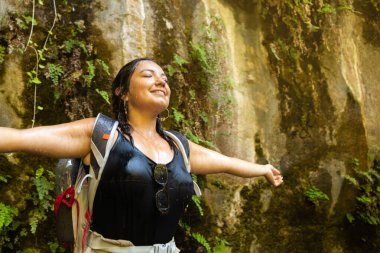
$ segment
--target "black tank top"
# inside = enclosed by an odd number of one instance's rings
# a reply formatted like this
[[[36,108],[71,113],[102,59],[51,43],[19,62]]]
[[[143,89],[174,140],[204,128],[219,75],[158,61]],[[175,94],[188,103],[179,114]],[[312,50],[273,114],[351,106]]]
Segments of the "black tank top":
[[[153,168],[157,164],[146,156],[119,132],[118,137],[111,151],[99,184],[94,201],[91,229],[103,235],[105,238],[129,240],[137,246],[144,245],[151,245],[157,243],[166,243],[170,241],[174,235],[178,225],[179,220],[194,193],[191,175],[187,171],[180,151],[175,146],[173,160],[167,164],[168,172],[168,181],[166,188],[168,191],[170,208],[168,214],[161,214],[156,207],[155,195],[160,186],[153,180]],[[189,151],[187,139],[176,132],[172,132],[178,136],[184,145],[187,152]]]

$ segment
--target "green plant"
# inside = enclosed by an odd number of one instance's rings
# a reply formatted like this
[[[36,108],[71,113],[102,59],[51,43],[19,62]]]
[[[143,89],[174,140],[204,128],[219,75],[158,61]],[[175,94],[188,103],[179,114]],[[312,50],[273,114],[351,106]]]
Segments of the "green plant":
[[[192,49],[191,52],[192,57],[198,61],[204,73],[209,73],[211,69],[210,68],[209,62],[207,54],[205,47],[200,44],[201,43],[194,42],[190,42],[191,48]]]
[[[63,72],[62,66],[58,64],[49,63],[47,66],[48,70],[48,76],[52,81],[54,85],[58,85],[59,79]]]
[[[0,175],[0,182],[7,183],[8,181],[8,179],[13,178],[9,175]]]
[[[216,242],[215,246],[213,248],[212,252],[215,253],[225,253],[229,252],[229,246],[228,248],[229,243],[228,242],[224,240],[219,238],[220,237],[217,237],[215,238]]]
[[[58,242],[48,242],[48,245],[51,253],[61,253],[66,252],[66,250],[60,246]]]
[[[192,200],[195,204],[198,210],[200,215],[203,216],[204,214],[203,209],[201,205],[201,199],[195,195],[193,195],[192,198]]]
[[[169,64],[169,65],[166,66],[166,71],[168,75],[169,76],[171,77],[172,76],[177,72],[176,68]]]
[[[89,74],[83,75],[84,81],[84,82],[87,86],[88,87],[92,86],[91,85],[91,82],[92,80],[95,76],[95,72],[96,68],[95,65],[94,65],[92,60],[88,60],[90,61],[86,61],[87,65],[87,73]]]
[[[14,207],[9,206],[1,202],[0,203],[0,231],[2,232],[13,222],[13,218],[18,215],[18,209]]]
[[[88,54],[88,51],[86,47],[86,43],[84,41],[75,39],[68,39],[70,40],[65,40],[63,43],[64,48],[66,53],[72,53],[73,50],[76,46],[80,48],[86,54]]]
[[[346,218],[350,223],[359,222],[373,226],[377,226],[380,231],[380,167],[379,162],[375,160],[371,168],[366,170],[359,170],[359,163],[357,159],[353,160],[354,171],[354,175],[346,175],[345,179],[353,185],[358,191],[356,198],[357,202],[354,211],[346,214]]]
[[[346,4],[342,5],[339,5],[337,8],[337,10],[346,11],[353,11],[353,6],[351,5]]]
[[[4,61],[4,60],[6,53],[6,49],[5,47],[0,45],[0,63],[1,65]]]
[[[185,59],[179,55],[177,54],[175,54],[174,57],[173,63],[174,63],[180,67],[183,68],[184,65],[186,65],[190,63]],[[181,69],[183,70],[185,69]]]
[[[200,144],[200,137],[199,137],[193,133],[189,128],[185,133],[186,137],[190,140],[195,143]]]
[[[110,101],[110,100],[109,96],[107,92],[102,90],[96,89],[96,92],[108,103],[106,104],[111,104]]]
[[[166,65],[165,69],[166,68],[168,76],[172,76],[176,73],[178,72],[187,73],[188,71],[185,65],[189,64],[189,62],[178,54],[175,54],[174,56],[171,64]]]
[[[317,11],[320,13],[335,13],[336,11],[336,9],[329,4],[325,4]]]
[[[204,236],[199,233],[195,232],[191,234],[194,239],[201,245],[206,249],[207,253],[211,253],[211,248],[209,242],[206,240]]]
[[[30,230],[32,234],[35,234],[39,223],[42,221],[46,220],[48,212],[53,210],[54,198],[52,194],[54,191],[55,183],[54,179],[55,177],[54,173],[43,168],[39,167],[35,173],[34,184],[36,188],[36,192],[33,192],[28,198],[33,201],[34,209],[29,212],[29,218]]]
[[[33,71],[29,71],[26,73],[28,77],[28,83],[31,84],[40,84],[42,83],[40,79],[38,78],[38,74],[36,70],[31,70]]]
[[[186,224],[182,221],[180,221],[179,226],[184,230],[187,235],[191,237],[195,240],[202,246],[204,247],[207,253],[226,253],[230,251],[230,248],[228,247],[229,243],[226,241],[217,237],[214,238],[211,242],[207,240],[205,236],[198,232],[192,232],[190,226]],[[215,245],[212,248],[211,245]]]
[[[9,244],[12,240],[8,233],[8,232],[13,230],[12,226],[14,225],[14,218],[19,215],[19,210],[16,208],[5,204],[1,202],[0,203],[0,246],[3,245]]]
[[[177,108],[172,107],[173,116],[174,122],[176,126],[180,126],[183,121],[184,123],[185,117],[181,112],[176,109]]]
[[[104,72],[109,76],[110,74],[108,63],[107,65],[103,60],[99,59],[96,59],[96,63],[101,66]]]
[[[337,6],[336,8],[329,4],[325,4],[320,8],[319,7],[318,12],[321,13],[325,14],[334,13],[338,10],[341,11],[353,11],[353,6],[348,4],[342,4]]]
[[[203,122],[207,124],[208,122],[208,117],[206,113],[207,112],[202,111],[200,112],[199,113],[200,118],[204,121]]]
[[[319,206],[319,203],[320,201],[329,200],[329,197],[319,189],[315,186],[310,186],[305,190],[304,194],[307,198],[307,199],[313,203],[317,206]]]

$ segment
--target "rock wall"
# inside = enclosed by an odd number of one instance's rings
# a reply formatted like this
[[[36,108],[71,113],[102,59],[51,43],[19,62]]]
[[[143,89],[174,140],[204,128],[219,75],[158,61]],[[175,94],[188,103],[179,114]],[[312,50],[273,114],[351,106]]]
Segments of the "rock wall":
[[[376,100],[380,95],[379,81],[380,45],[377,40],[380,36],[379,21],[380,6],[374,1],[351,1],[344,3],[337,1],[321,1],[175,0],[143,0],[111,1],[88,1],[91,11],[85,20],[96,46],[106,48],[105,56],[114,74],[123,64],[136,57],[151,56],[159,61],[170,75],[173,92],[170,127],[179,128],[189,136],[196,135],[201,144],[210,144],[206,140],[212,141],[216,149],[228,155],[260,163],[270,162],[283,171],[285,184],[275,189],[258,179],[242,179],[227,175],[210,175],[200,179],[204,191],[203,202],[206,214],[203,218],[186,216],[184,221],[192,224],[193,230],[203,232],[211,242],[219,237],[229,241],[230,252],[365,252],[379,248],[352,239],[353,233],[345,217],[354,208],[356,192],[343,177],[353,173],[352,159],[357,159],[364,169],[380,154],[380,103]],[[31,106],[20,103],[25,77],[21,60],[10,52],[1,68],[0,125],[17,127],[22,125],[24,109],[14,109]],[[306,200],[304,193],[309,186],[316,186],[330,198],[316,206]],[[17,1],[6,0],[0,9],[2,26],[7,27],[6,11],[26,8]],[[180,238],[184,252],[204,252]],[[188,120],[178,122],[173,115],[180,110]],[[81,10],[76,10],[76,15],[80,16]]]

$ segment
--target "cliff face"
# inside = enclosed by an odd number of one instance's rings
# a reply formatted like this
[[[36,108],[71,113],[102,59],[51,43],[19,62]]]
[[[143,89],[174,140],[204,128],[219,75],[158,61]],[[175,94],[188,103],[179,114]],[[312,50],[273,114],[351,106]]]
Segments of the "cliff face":
[[[73,33],[64,29],[70,25],[81,27],[83,39],[93,62],[100,58],[109,63],[113,77],[122,65],[135,57],[152,56],[160,62],[168,74],[173,92],[170,122],[166,126],[181,129],[191,139],[205,145],[214,144],[216,149],[227,155],[261,163],[269,162],[283,171],[285,184],[275,189],[257,180],[242,179],[226,175],[211,175],[200,179],[204,189],[205,217],[185,220],[212,239],[218,236],[228,241],[232,252],[362,252],[375,249],[370,243],[362,245],[359,239],[355,241],[353,229],[347,221],[346,214],[354,210],[356,192],[344,177],[353,173],[353,159],[364,170],[380,155],[380,104],[377,100],[380,95],[379,77],[380,51],[380,5],[375,1],[276,1],[220,0],[186,1],[150,0],[108,1],[86,1],[86,7],[78,3],[60,3],[57,10],[59,16],[50,47],[62,44],[67,37],[60,38],[59,33]],[[33,85],[27,86],[27,59],[31,59],[31,54],[16,54],[16,48],[26,44],[29,28],[18,32],[14,25],[19,22],[12,10],[31,12],[32,4],[6,0],[0,9],[2,29],[6,35],[0,41],[7,50],[1,67],[0,100],[1,110],[0,125],[17,127],[30,125],[24,118],[31,118],[32,103],[25,103],[24,98],[33,91]],[[96,86],[77,88],[82,79],[73,75],[82,69],[67,69],[71,76],[60,75],[59,84],[41,86],[42,94],[51,94],[43,87],[62,85],[64,78],[76,81],[73,90],[60,90],[63,103],[62,112],[70,119],[93,115],[98,111],[107,110],[104,103],[92,99],[91,88],[108,89],[104,82]],[[45,2],[44,7],[37,8],[36,17],[44,16],[38,25],[48,27],[36,31],[37,40],[45,36],[52,21],[52,4]],[[78,52],[50,59],[64,66],[89,61],[78,43]],[[314,185],[330,198],[313,204],[305,198],[305,191]],[[62,122],[47,109],[37,113],[36,122],[41,124]],[[85,101],[90,104],[84,108],[78,106],[78,101]],[[5,192],[8,187],[2,186],[1,191]],[[13,203],[10,197],[3,200]],[[82,74],[86,74],[89,70],[84,68]],[[51,77],[45,73],[46,82]]]

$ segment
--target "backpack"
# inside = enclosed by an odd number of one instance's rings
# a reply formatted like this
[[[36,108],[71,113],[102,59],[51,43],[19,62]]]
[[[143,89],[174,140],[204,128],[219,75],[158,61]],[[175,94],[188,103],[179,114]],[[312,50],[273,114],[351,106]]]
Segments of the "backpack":
[[[90,166],[85,166],[81,159],[61,159],[58,163],[56,170],[56,179],[58,194],[54,203],[54,210],[56,217],[57,234],[58,240],[69,252],[85,252],[87,236],[91,221],[93,203],[99,182],[110,151],[112,147],[115,134],[118,126],[118,122],[100,113],[96,119],[91,140],[91,145]],[[181,152],[186,168],[190,174],[190,164],[183,145],[176,135],[168,131],[164,131],[173,141]],[[194,190],[197,196],[201,196],[201,192],[199,187],[194,181]]]

